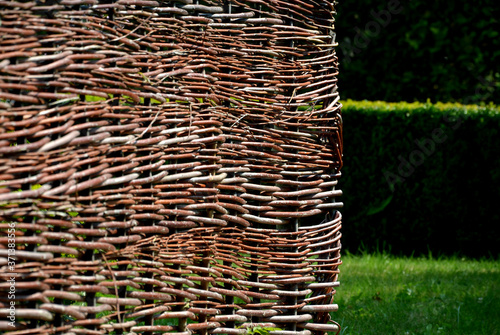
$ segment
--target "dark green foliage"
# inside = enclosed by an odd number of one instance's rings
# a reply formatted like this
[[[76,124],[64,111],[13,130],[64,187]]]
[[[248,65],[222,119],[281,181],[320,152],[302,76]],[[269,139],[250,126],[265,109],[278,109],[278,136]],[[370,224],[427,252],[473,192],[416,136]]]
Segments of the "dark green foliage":
[[[346,101],[343,108],[344,132],[344,163],[340,187],[344,193],[343,246],[354,253],[359,247],[371,250],[378,248],[392,248],[392,252],[404,254],[431,252],[449,254],[458,253],[469,256],[498,256],[500,251],[500,133],[500,109],[494,106],[484,107],[470,106],[466,107],[456,104],[391,104],[379,102],[358,102]]]
[[[339,44],[338,53],[341,66],[339,77],[339,83],[343,99],[399,101],[457,101],[463,103],[474,103],[485,101],[500,104],[500,42],[499,27],[500,7],[497,0],[459,1],[426,1],[364,0],[362,1],[341,1],[337,7],[338,14],[335,25]]]

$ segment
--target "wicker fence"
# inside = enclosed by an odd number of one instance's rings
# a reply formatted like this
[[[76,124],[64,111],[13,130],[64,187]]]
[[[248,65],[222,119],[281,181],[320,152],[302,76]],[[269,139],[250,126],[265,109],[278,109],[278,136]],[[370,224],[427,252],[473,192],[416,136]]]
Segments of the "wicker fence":
[[[304,335],[338,331],[338,325],[330,319],[340,260],[340,203],[334,199],[342,193],[335,189],[342,164],[342,124],[336,83],[338,64],[334,49],[333,5],[327,0],[158,0],[42,0],[38,1],[0,1],[0,330],[7,334],[246,334],[257,326],[274,328],[270,335]]]

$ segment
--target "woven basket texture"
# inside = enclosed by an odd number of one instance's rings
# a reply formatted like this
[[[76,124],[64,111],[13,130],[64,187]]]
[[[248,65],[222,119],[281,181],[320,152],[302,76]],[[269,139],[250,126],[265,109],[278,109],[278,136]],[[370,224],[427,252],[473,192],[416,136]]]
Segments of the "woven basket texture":
[[[272,328],[270,335],[306,335],[340,331],[329,315],[338,308],[333,302],[340,261],[341,202],[335,200],[342,192],[336,188],[342,163],[342,125],[337,80],[338,71],[332,2],[324,0],[169,0],[41,0],[37,1],[0,1],[0,330],[6,334],[251,334],[257,327]]]

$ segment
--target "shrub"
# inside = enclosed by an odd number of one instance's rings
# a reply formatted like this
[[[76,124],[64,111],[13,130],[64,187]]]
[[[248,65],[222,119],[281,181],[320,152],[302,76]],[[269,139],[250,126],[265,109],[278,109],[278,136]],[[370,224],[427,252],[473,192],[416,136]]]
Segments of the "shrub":
[[[405,1],[390,0],[384,1],[364,0],[362,1],[344,1],[339,4],[336,26],[339,45],[339,58],[341,66],[339,77],[341,91],[343,98],[394,101],[425,101],[430,98],[433,102],[440,101],[455,101],[466,103],[489,101],[500,104],[500,95],[493,92],[500,90],[500,39],[497,27],[500,8],[496,0],[480,0],[473,2],[425,1],[421,0]]]
[[[470,256],[498,255],[500,243],[500,216],[497,203],[500,198],[500,109],[493,105],[482,107],[453,104],[361,102],[346,101],[342,110],[344,123],[344,163],[340,187],[344,193],[343,199],[344,205],[343,246],[354,253],[359,247],[374,249],[384,244],[397,254],[426,253],[429,249],[436,253],[458,253]]]

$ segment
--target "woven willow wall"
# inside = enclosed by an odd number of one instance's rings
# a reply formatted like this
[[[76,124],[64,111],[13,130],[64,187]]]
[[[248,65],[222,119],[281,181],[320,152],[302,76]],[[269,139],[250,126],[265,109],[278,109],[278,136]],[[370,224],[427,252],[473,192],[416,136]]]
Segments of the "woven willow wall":
[[[327,0],[158,0],[42,0],[38,1],[0,1],[0,330],[17,334],[244,334],[256,326],[275,328],[270,335],[304,335],[338,331],[338,327],[330,318],[340,262],[340,203],[334,199],[342,193],[334,188],[340,175],[342,150],[340,106],[336,83],[338,65],[334,49],[333,5]]]

